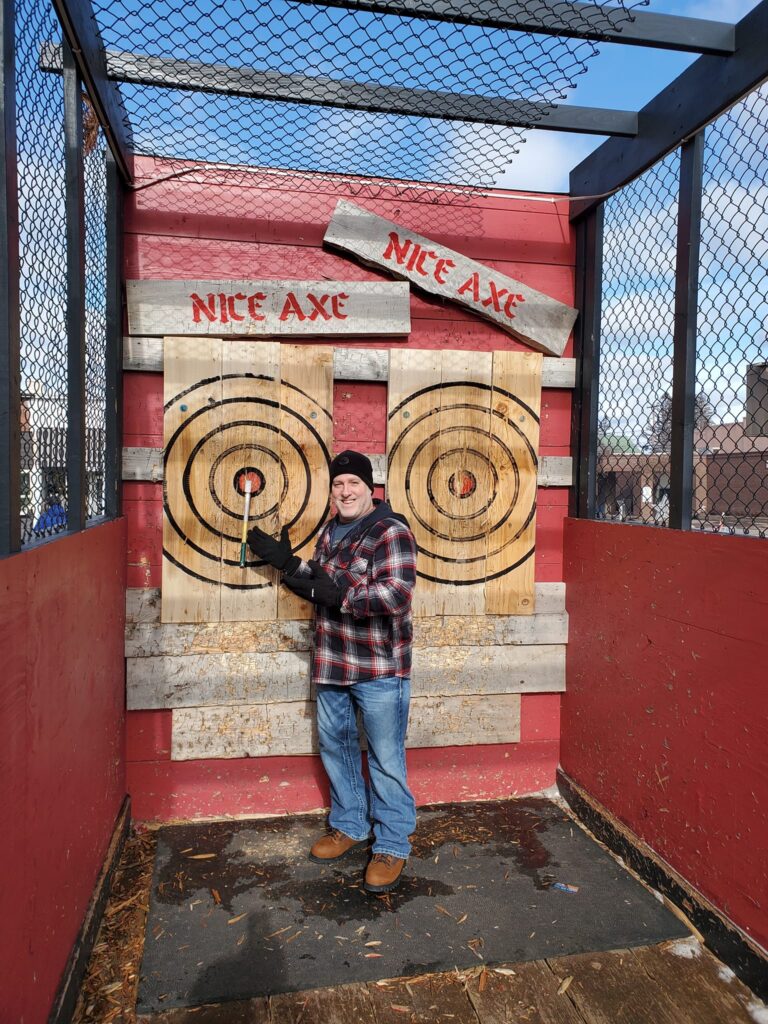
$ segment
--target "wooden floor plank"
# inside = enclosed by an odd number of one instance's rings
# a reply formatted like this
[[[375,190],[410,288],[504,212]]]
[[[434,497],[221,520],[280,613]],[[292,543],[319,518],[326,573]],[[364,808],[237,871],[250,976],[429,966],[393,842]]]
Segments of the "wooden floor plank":
[[[403,978],[368,984],[368,988],[375,1015],[376,1024],[436,1024],[443,1021],[455,1024],[478,1024],[478,1018],[468,998],[463,973],[442,973],[410,978]]]
[[[557,994],[561,982],[543,960],[510,964],[500,969],[515,972],[507,975],[491,969],[467,982],[467,992],[481,1024],[585,1024],[585,1019],[578,1011],[566,993]]]
[[[701,1024],[697,1006],[681,1011],[680,1006],[672,1002],[666,988],[656,985],[630,950],[616,951],[560,957],[547,962],[558,987],[571,977],[566,993],[587,1024]]]
[[[689,1012],[691,1020],[698,1024],[754,1024],[754,1017],[746,1010],[746,1004],[754,998],[750,990],[734,977],[729,981],[725,981],[722,965],[696,942],[686,940],[632,950],[633,957],[638,961],[652,982],[680,1012],[679,1020],[688,1019],[681,1015]]]
[[[268,998],[206,1005],[202,1007],[178,1008],[151,1015],[138,1015],[137,1024],[270,1024]]]
[[[295,993],[281,994],[270,997],[270,1024],[376,1024],[374,1012],[367,988],[364,982]]]

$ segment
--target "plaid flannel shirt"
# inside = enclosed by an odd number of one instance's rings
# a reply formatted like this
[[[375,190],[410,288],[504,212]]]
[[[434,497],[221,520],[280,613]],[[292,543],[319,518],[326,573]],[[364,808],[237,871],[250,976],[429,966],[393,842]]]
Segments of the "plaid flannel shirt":
[[[325,525],[319,536],[314,556],[342,589],[348,588],[340,610],[315,607],[312,681],[316,684],[350,685],[370,679],[410,675],[412,636],[411,600],[416,578],[416,543],[405,519],[396,515],[385,502],[376,501],[374,510],[334,545],[331,541],[333,520]],[[312,571],[303,561],[296,574],[307,575]]]

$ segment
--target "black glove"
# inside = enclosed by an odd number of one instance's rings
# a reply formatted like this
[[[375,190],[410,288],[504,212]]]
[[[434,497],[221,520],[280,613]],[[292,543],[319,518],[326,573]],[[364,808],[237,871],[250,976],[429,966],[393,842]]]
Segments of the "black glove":
[[[337,586],[329,574],[314,559],[307,562],[313,573],[313,577],[299,576],[293,576],[282,579],[286,586],[299,596],[304,598],[319,606],[331,609],[339,609],[345,597],[346,591]]]
[[[300,559],[292,554],[292,550],[289,538],[289,529],[287,525],[282,528],[279,541],[257,527],[252,528],[247,535],[248,544],[252,552],[260,559],[282,572],[293,572],[300,563]]]

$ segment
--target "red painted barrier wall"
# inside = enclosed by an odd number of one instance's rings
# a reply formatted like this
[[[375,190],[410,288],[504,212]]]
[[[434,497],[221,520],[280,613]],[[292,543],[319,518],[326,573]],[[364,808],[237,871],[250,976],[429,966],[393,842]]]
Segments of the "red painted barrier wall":
[[[7,1021],[44,1022],[83,920],[125,793],[124,762],[124,655],[125,522],[120,520],[52,541],[0,561],[0,600],[3,610],[0,641],[0,754],[4,820],[2,890],[0,1019]]]
[[[565,771],[755,940],[768,948],[768,602],[768,543],[764,540],[568,520],[565,533],[565,573],[570,624],[567,683],[562,710],[562,765]]]
[[[520,197],[501,192],[479,195],[463,189],[442,194],[420,188],[265,172],[249,175],[237,170],[178,174],[179,166],[143,157],[136,166],[140,186],[155,182],[128,197],[125,214],[125,279],[223,278],[385,280],[389,277],[322,247],[322,238],[338,198],[347,198],[566,302],[573,301],[574,248],[565,199],[542,196]],[[128,713],[128,779],[136,818],[158,819],[307,810],[328,804],[318,759],[308,757],[170,762],[170,711]],[[518,745],[410,751],[411,780],[419,802],[505,795],[551,786],[558,759],[559,696],[522,696],[522,740]],[[442,300],[411,294],[412,330],[408,340],[343,338],[343,345],[484,350],[525,348],[496,327]],[[128,587],[161,586],[161,484],[124,484],[124,508],[128,523]],[[386,383],[337,382],[334,395],[334,448],[355,447],[370,453],[386,451]],[[162,375],[153,373],[125,374],[124,445],[162,447]],[[567,510],[567,489],[541,488],[538,500],[536,578],[553,583],[562,579],[562,529]],[[571,392],[545,389],[542,396],[541,454],[569,455]]]

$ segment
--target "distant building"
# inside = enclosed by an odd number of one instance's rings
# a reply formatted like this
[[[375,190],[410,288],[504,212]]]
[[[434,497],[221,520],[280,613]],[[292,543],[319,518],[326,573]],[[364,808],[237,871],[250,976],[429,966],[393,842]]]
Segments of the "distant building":
[[[45,394],[43,386],[32,382],[21,396],[21,495],[22,537],[26,542],[34,536],[60,532],[66,526],[67,492],[66,464],[67,450],[67,412],[65,399]],[[88,519],[105,514],[104,467],[105,432],[103,425],[86,427],[86,478]],[[87,417],[93,423],[104,424],[105,408],[103,402],[89,403]]]
[[[747,436],[745,422],[741,420],[703,427],[694,433],[694,518],[714,521],[724,515],[742,519],[768,518],[768,437]],[[615,518],[660,524],[668,520],[670,457],[668,452],[645,453],[631,448],[622,437],[616,445],[613,438],[605,436],[598,451],[598,514],[605,518]]]

